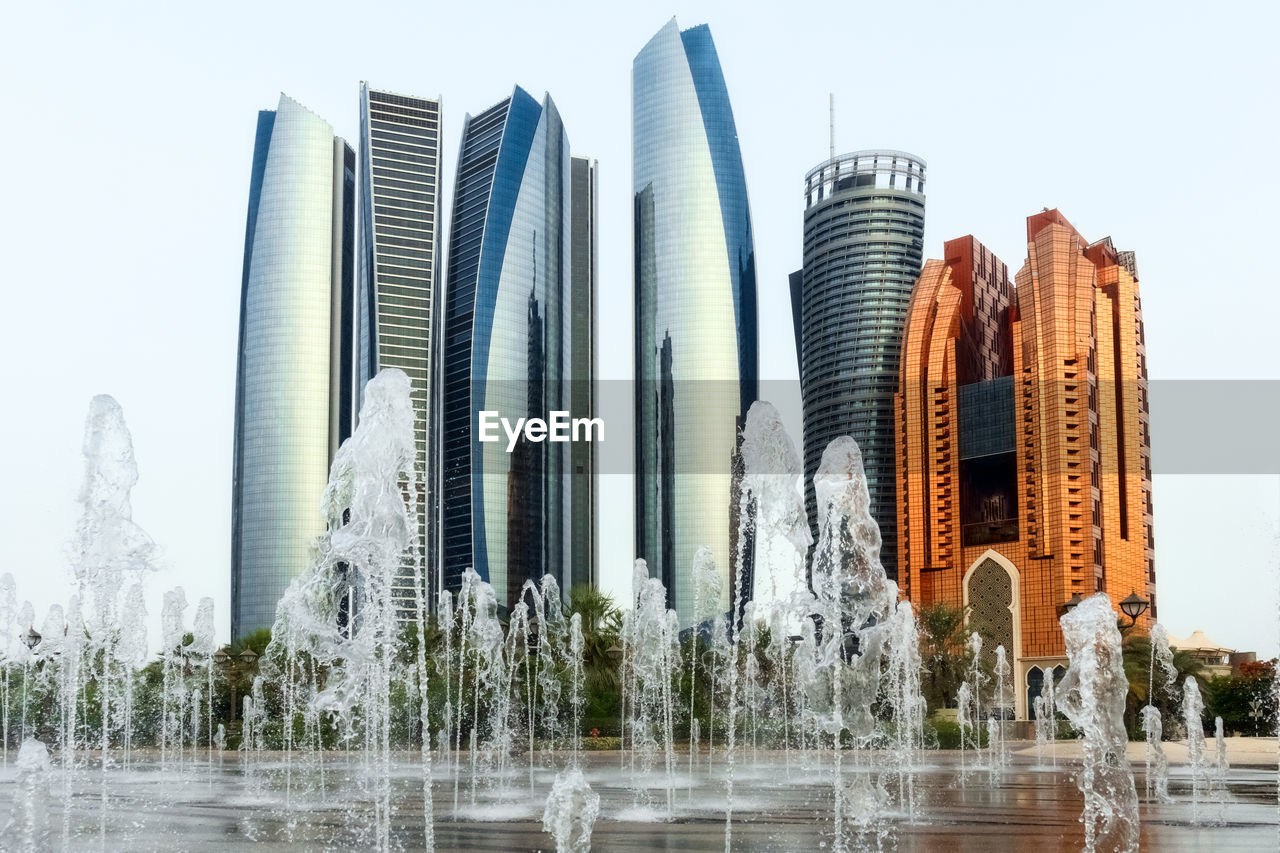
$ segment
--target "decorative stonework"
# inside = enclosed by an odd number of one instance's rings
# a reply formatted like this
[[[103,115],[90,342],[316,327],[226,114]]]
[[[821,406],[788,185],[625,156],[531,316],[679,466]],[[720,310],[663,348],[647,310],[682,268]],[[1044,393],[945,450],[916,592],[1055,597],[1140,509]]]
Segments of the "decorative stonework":
[[[1013,580],[1005,568],[989,557],[970,574],[968,581],[969,618],[971,629],[982,637],[984,657],[994,660],[996,646],[1003,645],[1011,661],[1014,654],[1014,623],[1012,609],[1014,589]]]

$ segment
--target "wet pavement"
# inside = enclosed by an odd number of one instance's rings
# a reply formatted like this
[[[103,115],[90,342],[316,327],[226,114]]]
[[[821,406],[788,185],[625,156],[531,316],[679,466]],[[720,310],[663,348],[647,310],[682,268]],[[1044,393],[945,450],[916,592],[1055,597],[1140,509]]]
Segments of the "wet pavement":
[[[95,763],[67,777],[55,767],[42,811],[46,834],[36,849],[88,851],[362,850],[371,848],[375,824],[372,793],[359,756],[327,758],[322,769],[272,756],[249,768],[230,752],[219,762],[191,761],[183,771],[164,769],[148,754],[126,771],[110,767],[105,780]],[[881,819],[858,827],[856,814],[844,824],[853,849],[920,851],[1071,851],[1082,849],[1081,800],[1070,759],[1060,754],[1057,769],[1037,766],[1033,749],[1016,749],[1011,765],[992,788],[986,770],[971,771],[961,785],[959,752],[930,752],[917,778],[915,816],[893,806]],[[586,777],[602,801],[592,840],[594,850],[643,851],[725,850],[725,768],[718,752],[710,767],[704,753],[690,775],[687,753],[676,755],[675,785],[669,806],[662,764],[648,777],[612,753],[584,753]],[[749,748],[739,756],[734,785],[733,850],[780,851],[831,849],[832,801],[830,764],[762,750],[755,765]],[[541,831],[541,815],[555,772],[549,765],[530,768],[521,757],[502,785],[496,772],[477,773],[475,786],[465,768],[456,787],[447,767],[437,764],[433,789],[436,849],[500,851],[555,850],[550,837]],[[1148,850],[1275,851],[1280,848],[1275,766],[1232,766],[1223,796],[1202,803],[1196,814],[1208,825],[1193,825],[1189,772],[1176,764],[1171,768],[1172,805],[1141,803],[1142,847]],[[423,850],[423,792],[415,767],[406,755],[391,777],[391,834],[393,849]],[[844,754],[846,779],[884,770],[885,756]],[[0,770],[0,811],[14,800],[16,773],[11,766]],[[1140,800],[1144,789],[1141,760],[1133,764]],[[14,848],[14,834],[0,835],[0,847]],[[883,779],[896,796],[897,776]],[[69,790],[70,808],[61,807]]]

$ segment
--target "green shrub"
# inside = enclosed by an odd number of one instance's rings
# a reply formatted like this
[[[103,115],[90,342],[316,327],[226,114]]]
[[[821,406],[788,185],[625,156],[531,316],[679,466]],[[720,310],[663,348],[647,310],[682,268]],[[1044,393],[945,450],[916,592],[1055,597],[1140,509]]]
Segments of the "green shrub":
[[[588,736],[580,739],[579,744],[581,749],[587,751],[594,751],[617,750],[621,748],[621,738],[605,736],[594,738]]]
[[[926,742],[932,743],[936,740],[939,749],[955,750],[960,748],[960,727],[958,723],[950,720],[925,721],[925,728]],[[965,748],[973,748],[974,738],[974,733],[971,729],[965,736]],[[984,727],[977,731],[981,746],[985,747],[987,743],[987,734]],[[932,729],[933,736],[929,737]]]

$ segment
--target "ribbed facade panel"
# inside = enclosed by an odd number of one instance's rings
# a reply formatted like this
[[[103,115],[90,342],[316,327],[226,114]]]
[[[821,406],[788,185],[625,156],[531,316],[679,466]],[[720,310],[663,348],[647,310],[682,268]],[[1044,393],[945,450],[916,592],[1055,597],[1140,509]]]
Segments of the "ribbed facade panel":
[[[596,415],[595,377],[596,371],[595,326],[597,261],[596,222],[597,217],[596,162],[583,157],[573,156],[571,160],[570,346],[571,356],[570,411],[573,418],[590,418]],[[597,481],[597,451],[595,442],[574,442],[570,451],[570,539],[569,566],[566,573],[573,585],[595,586],[598,581],[598,512],[595,485]]]
[[[411,379],[421,491],[418,497],[421,555],[429,585],[427,600],[434,602],[440,581],[438,531],[440,478],[439,457],[440,290],[438,202],[439,198],[440,100],[408,96],[374,89],[362,83],[360,95],[361,159],[361,244],[358,299],[360,368],[357,380],[360,389],[381,368],[396,367]],[[398,579],[394,593],[406,611],[414,601],[411,565]]]

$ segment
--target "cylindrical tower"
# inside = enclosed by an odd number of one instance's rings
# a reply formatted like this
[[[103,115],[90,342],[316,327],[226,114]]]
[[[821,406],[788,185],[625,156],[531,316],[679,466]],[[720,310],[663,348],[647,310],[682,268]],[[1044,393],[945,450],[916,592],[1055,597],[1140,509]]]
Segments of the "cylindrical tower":
[[[805,177],[804,264],[801,276],[793,277],[798,347],[803,402],[806,503],[811,523],[817,524],[813,478],[826,445],[836,437],[851,435],[862,449],[873,514],[882,535],[881,561],[890,578],[897,578],[894,443],[894,396],[897,386],[902,337],[909,297],[922,265],[925,206],[924,183],[926,165],[923,159],[901,151],[867,150],[839,156],[816,166]]]

